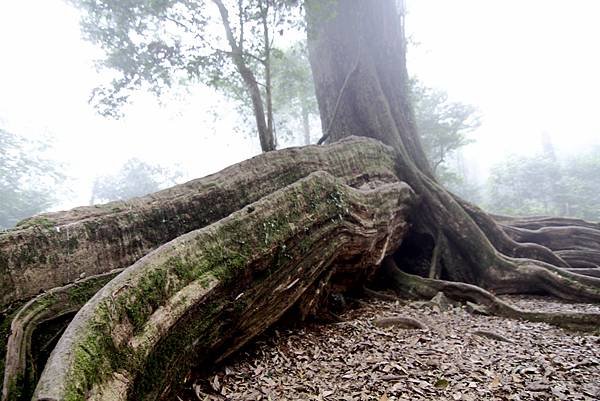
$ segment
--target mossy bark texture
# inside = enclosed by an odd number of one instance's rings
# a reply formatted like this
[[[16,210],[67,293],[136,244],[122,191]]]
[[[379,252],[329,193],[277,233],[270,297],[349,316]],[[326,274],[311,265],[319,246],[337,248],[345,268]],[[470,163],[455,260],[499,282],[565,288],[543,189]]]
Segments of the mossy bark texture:
[[[83,276],[90,276],[129,266],[155,248],[185,233],[208,225],[317,170],[326,171],[352,185],[368,177],[394,177],[394,154],[374,141],[357,140],[326,147],[291,148],[270,154],[264,154],[227,168],[218,173],[146,196],[125,201],[75,209],[65,212],[44,214],[24,221],[16,228],[0,235],[0,312],[12,302],[29,299],[43,291],[73,282]]]
[[[122,389],[120,397],[154,399],[192,365],[226,356],[276,320],[292,304],[299,317],[311,316],[323,306],[329,290],[341,291],[362,284],[385,254],[393,251],[408,228],[404,218],[414,201],[412,190],[396,178],[393,149],[368,138],[351,138],[332,145],[289,149],[264,154],[216,174],[139,199],[45,215],[25,222],[3,237],[2,257],[11,263],[6,276],[11,283],[3,294],[3,324],[6,328],[0,360],[5,361],[2,401],[29,399],[45,362],[31,338],[43,337],[47,351],[61,338],[40,383],[37,399],[85,399],[91,397],[108,397],[103,390]],[[79,256],[93,264],[89,267],[64,249],[66,226],[77,241]],[[18,259],[23,246],[60,259],[62,265],[49,258]],[[97,292],[102,301],[91,301],[62,334],[74,313]],[[158,216],[170,216],[182,224],[157,223]],[[127,270],[104,289],[104,283],[123,269]],[[34,288],[46,292],[26,302]],[[44,336],[46,326],[62,326]],[[90,235],[89,226],[102,233],[101,237]],[[186,355],[193,360],[170,360]],[[27,277],[36,277],[35,283],[27,283]],[[65,279],[74,281],[61,287]],[[135,262],[141,252],[147,255]],[[203,352],[192,353],[189,347]],[[82,273],[91,274],[81,280]]]
[[[234,351],[275,322],[307,292],[313,294],[312,299],[303,298],[303,302],[319,303],[320,291],[308,291],[325,277],[336,282],[336,265],[353,270],[355,287],[361,285],[383,258],[397,248],[408,228],[405,219],[415,196],[408,186],[399,182],[381,183],[373,188],[356,189],[346,185],[328,173],[316,172],[207,227],[184,235],[164,245],[131,266],[105,286],[82,308],[68,327],[52,353],[36,389],[34,400],[134,400],[157,399],[175,383],[181,383],[190,365],[221,358]]]

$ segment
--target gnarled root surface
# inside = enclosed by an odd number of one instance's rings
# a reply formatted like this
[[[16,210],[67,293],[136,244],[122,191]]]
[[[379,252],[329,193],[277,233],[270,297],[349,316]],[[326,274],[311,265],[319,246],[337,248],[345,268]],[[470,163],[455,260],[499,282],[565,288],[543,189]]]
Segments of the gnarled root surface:
[[[542,222],[548,222],[549,226],[542,226],[538,228],[525,228],[518,223],[514,226],[510,224],[501,224],[502,229],[515,241],[521,243],[532,243],[550,249],[558,256],[567,263],[566,267],[574,270],[581,269],[579,273],[598,277],[600,273],[600,229],[596,228],[593,223],[581,222],[571,219],[564,219],[564,223],[570,225],[557,225],[562,219],[543,219]],[[531,225],[537,227],[543,223]]]
[[[142,197],[100,205],[77,208],[69,211],[44,214],[23,221],[16,228],[0,234],[0,312],[11,302],[29,299],[44,291],[74,282],[83,275],[90,276],[129,266],[157,247],[181,235],[206,226],[316,171],[326,171],[351,186],[359,186],[367,181],[397,181],[394,169],[394,155],[392,150],[377,141],[363,137],[351,139],[327,146],[309,146],[301,148],[291,148],[263,154],[229,167],[217,173]]]
[[[361,288],[385,255],[395,253],[403,270],[416,269],[408,255],[417,247],[426,266],[417,273],[431,280],[396,271],[393,283],[401,292],[431,297],[441,290],[451,297],[480,302],[492,312],[506,317],[543,321],[574,328],[598,327],[597,316],[543,314],[518,310],[495,298],[491,293],[545,293],[572,300],[600,301],[600,279],[573,273],[568,253],[579,249],[554,250],[541,241],[522,243],[496,220],[444,190],[430,176],[416,169],[405,150],[394,150],[372,139],[350,138],[330,145],[270,152],[210,176],[137,200],[43,216],[51,223],[31,219],[25,226],[0,236],[0,280],[3,311],[11,302],[26,301],[42,290],[49,290],[17,312],[2,317],[1,329],[11,323],[2,401],[27,399],[46,357],[39,356],[58,343],[43,371],[34,400],[157,399],[170,392],[170,384],[178,383],[191,366],[222,359],[288,312],[300,319],[313,316],[329,305],[328,294]],[[55,327],[44,336],[43,352],[32,347],[32,340],[48,326]],[[588,253],[593,256],[594,227],[586,227]],[[103,287],[107,271],[126,268],[118,277]],[[101,287],[63,333],[73,313]],[[92,277],[75,282],[82,273]],[[518,228],[522,233],[540,228]]]
[[[600,280],[595,277],[588,277],[566,270],[567,264],[555,255],[556,264],[547,262],[552,259],[553,251],[538,244],[521,244],[508,237],[491,218],[482,211],[453,196],[432,179],[417,170],[411,170],[408,163],[399,171],[413,174],[401,175],[401,179],[409,183],[416,193],[420,195],[421,202],[413,212],[414,231],[431,239],[433,245],[428,253],[424,257],[430,267],[434,264],[430,261],[436,259],[437,271],[434,275],[416,271],[422,276],[439,277],[454,281],[476,285],[499,294],[549,294],[566,300],[600,302]],[[525,258],[521,253],[526,250],[532,254]],[[401,264],[402,269],[408,267]]]
[[[26,220],[16,228],[0,235],[0,372],[6,372],[0,381],[2,401],[28,398],[53,343],[48,342],[43,351],[31,345],[32,338],[45,342],[56,339],[77,310],[101,287],[108,272],[125,268],[161,245],[185,233],[207,226],[316,171],[325,171],[344,183],[357,188],[368,182],[377,187],[385,182],[397,183],[393,150],[377,141],[366,138],[354,138],[331,145],[294,148],[264,154],[225,169],[221,172],[143,197],[131,200],[43,215]],[[317,305],[304,313],[312,313]]]
[[[439,292],[443,292],[448,298],[464,302],[468,301],[484,306],[487,313],[513,319],[520,319],[537,322],[544,322],[565,328],[581,330],[600,330],[600,314],[592,313],[560,313],[525,311],[510,305],[480,287],[464,283],[425,278],[406,273],[399,269],[392,257],[388,257],[383,262],[381,272],[394,290],[401,296],[412,298],[420,298],[429,299],[433,297]]]
[[[74,314],[99,290],[109,281],[123,270],[118,270],[87,278],[63,287],[57,287],[36,297],[28,302],[16,312],[10,323],[10,334],[4,349],[4,343],[1,351],[5,351],[3,384],[0,400],[5,401],[30,399],[46,359],[50,352],[58,340],[70,318]],[[35,334],[40,334],[34,343],[31,342]],[[58,325],[52,324],[58,321]]]
[[[111,281],[82,308],[63,334],[47,363],[36,390],[33,400],[96,400],[157,399],[174,384],[180,383],[190,365],[221,358],[230,354],[281,317],[283,313],[300,300],[307,306],[319,304],[325,284],[343,282],[345,287],[360,286],[386,255],[396,249],[408,228],[405,217],[414,200],[413,191],[403,183],[381,183],[365,189],[352,189],[325,172],[317,172],[207,227],[182,236],[144,257]]]

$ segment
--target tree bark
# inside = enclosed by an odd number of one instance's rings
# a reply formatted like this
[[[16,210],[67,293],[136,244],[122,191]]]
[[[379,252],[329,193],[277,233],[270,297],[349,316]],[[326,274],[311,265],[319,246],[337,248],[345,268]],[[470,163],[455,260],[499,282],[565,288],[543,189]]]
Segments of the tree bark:
[[[398,156],[397,175],[413,188],[421,200],[412,217],[414,231],[440,243],[439,260],[442,278],[474,284],[499,293],[547,293],[566,299],[600,301],[600,280],[575,274],[567,270],[568,264],[550,249],[539,244],[523,244],[508,237],[501,227],[483,212],[451,194],[438,184],[432,174],[419,141],[408,97],[402,19],[394,0],[340,0],[330,4],[329,9],[320,2],[310,1],[306,3],[308,19],[309,51],[323,127],[328,131],[328,140],[333,141],[349,135],[362,135],[376,138],[393,147]]]
[[[388,147],[367,138],[358,138],[325,147],[291,148],[269,154],[264,154],[225,169],[221,172],[158,192],[147,196],[90,207],[81,207],[65,212],[43,214],[21,222],[17,228],[0,234],[0,312],[12,303],[21,300],[27,300],[41,292],[73,282],[83,276],[87,277],[128,266],[155,248],[185,233],[206,226],[255,201],[318,170],[326,171],[350,185],[357,185],[370,179],[397,180],[394,171],[394,154]]]
[[[266,116],[262,97],[258,82],[255,75],[244,60],[243,45],[243,40],[238,44],[234,36],[230,23],[227,9],[224,3],[220,0],[213,0],[219,10],[226,35],[226,37],[231,49],[231,55],[233,62],[242,78],[252,102],[253,110],[262,151],[265,152],[275,150],[276,144],[273,128],[272,119],[272,113],[270,79],[270,66],[266,64],[267,72],[267,114]],[[267,50],[267,56],[270,49],[269,44],[265,42],[265,47]],[[268,40],[268,35],[265,30],[265,40]],[[266,59],[265,64],[270,63],[270,60]]]
[[[255,210],[252,204],[280,191],[315,172],[321,171],[336,177],[340,184],[359,188],[365,185],[379,187],[387,183],[399,183],[394,171],[394,151],[379,142],[365,138],[354,138],[323,147],[292,148],[263,154],[210,176],[136,199],[42,215],[22,222],[19,228],[0,235],[0,258],[4,267],[1,277],[2,295],[0,330],[3,339],[0,343],[0,371],[4,371],[3,401],[16,399],[25,400],[31,393],[45,361],[32,344],[32,338],[44,337],[48,326],[67,325],[69,321],[66,316],[75,312],[115,274],[158,247],[187,233],[210,225],[239,210]],[[350,262],[350,280],[342,280],[344,269],[338,269],[339,290],[363,277]],[[309,300],[301,302],[304,317],[310,315],[322,303],[310,304],[315,299],[307,296]],[[308,215],[310,219],[321,219],[315,209]],[[48,291],[21,306],[26,301],[41,291]],[[319,291],[324,294],[330,286],[325,285]]]
[[[151,400],[159,398],[173,385],[181,382],[191,364],[223,359],[275,322],[294,304],[301,310],[308,311],[319,305],[328,285],[349,289],[360,286],[385,256],[396,250],[408,227],[405,219],[415,196],[407,184],[375,182],[357,189],[345,185],[328,173],[316,172],[207,227],[182,236],[146,256],[111,281],[82,308],[64,333],[47,363],[34,395],[33,400]]]

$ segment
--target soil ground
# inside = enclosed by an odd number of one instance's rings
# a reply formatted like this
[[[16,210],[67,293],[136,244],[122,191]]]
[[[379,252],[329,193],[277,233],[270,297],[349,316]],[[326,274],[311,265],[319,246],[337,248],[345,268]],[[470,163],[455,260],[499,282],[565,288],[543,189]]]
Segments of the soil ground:
[[[378,401],[447,400],[459,401],[506,400],[520,401],[539,400],[573,400],[600,401],[600,333],[569,332],[543,323],[532,323],[470,313],[465,306],[453,306],[443,311],[431,303],[369,300],[342,315],[343,322],[324,325],[310,325],[291,330],[281,329],[272,330],[207,376],[187,382],[187,391],[177,396],[178,400],[226,400],[237,401],[260,400],[374,400]],[[540,310],[572,310],[600,312],[600,306],[587,304],[568,304],[544,297],[505,297],[504,299],[521,307]],[[394,316],[415,317],[429,328],[421,330],[394,327],[380,328],[373,325],[373,320]]]

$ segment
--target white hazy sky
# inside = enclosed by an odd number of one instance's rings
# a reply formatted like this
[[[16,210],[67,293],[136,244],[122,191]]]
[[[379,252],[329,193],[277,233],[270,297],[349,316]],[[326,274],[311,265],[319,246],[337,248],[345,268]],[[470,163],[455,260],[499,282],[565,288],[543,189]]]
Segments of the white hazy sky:
[[[566,152],[578,152],[593,144],[600,144],[600,23],[600,1],[592,0],[408,0],[407,31],[418,44],[409,54],[409,69],[429,85],[445,89],[454,100],[477,105],[483,118],[483,125],[472,136],[478,143],[467,148],[467,156],[478,160],[480,166],[485,167],[512,152],[533,153],[540,149],[542,132],[548,132],[556,147]]]
[[[428,85],[446,90],[452,99],[477,105],[484,123],[473,136],[478,142],[466,151],[482,170],[511,152],[535,152],[539,149],[541,133],[548,131],[557,147],[570,152],[580,151],[591,144],[600,144],[600,50],[600,0],[408,0],[407,31],[419,45],[409,53],[409,69]],[[0,125],[13,132],[33,137],[48,134],[57,138],[54,156],[64,162],[73,180],[73,194],[63,205],[70,206],[87,202],[93,176],[113,171],[129,157],[137,157],[166,165],[180,164],[192,177],[204,175],[257,153],[259,149],[257,141],[232,132],[237,119],[233,113],[226,114],[218,121],[214,121],[211,108],[223,109],[227,105],[206,88],[183,100],[174,96],[162,100],[165,106],[159,106],[151,96],[141,95],[123,120],[113,121],[100,118],[87,103],[91,90],[102,81],[92,62],[101,55],[80,37],[77,12],[61,0],[0,0]]]

